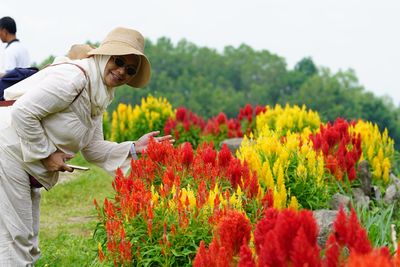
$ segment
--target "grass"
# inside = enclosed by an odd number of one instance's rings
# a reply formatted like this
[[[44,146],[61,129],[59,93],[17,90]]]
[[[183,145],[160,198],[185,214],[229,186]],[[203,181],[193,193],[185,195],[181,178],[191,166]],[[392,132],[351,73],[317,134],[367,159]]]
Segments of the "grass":
[[[398,222],[395,217],[395,204],[387,205],[383,203],[378,203],[369,209],[360,207],[356,209],[357,214],[363,226],[366,230],[368,234],[369,239],[374,247],[379,247],[386,246],[390,248],[393,253],[394,251],[393,246],[391,238],[391,224],[395,224],[398,228]]]
[[[42,256],[35,266],[46,266],[50,267],[57,266],[98,266],[97,255],[97,245],[92,238],[93,232],[97,222],[97,213],[94,207],[93,199],[97,199],[101,204],[105,197],[111,197],[113,189],[111,185],[112,177],[101,169],[93,165],[88,164],[81,156],[70,161],[71,164],[90,166],[91,170],[86,172],[76,171],[73,179],[57,185],[49,191],[43,190],[41,202],[40,235],[40,248],[42,252]]]

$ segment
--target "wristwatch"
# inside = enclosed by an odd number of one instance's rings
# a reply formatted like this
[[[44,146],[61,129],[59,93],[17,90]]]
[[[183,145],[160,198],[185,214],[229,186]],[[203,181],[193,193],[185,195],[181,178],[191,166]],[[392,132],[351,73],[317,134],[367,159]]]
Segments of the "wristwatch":
[[[136,160],[138,159],[138,158],[135,147],[135,143],[133,141],[130,148],[130,153],[132,158]]]

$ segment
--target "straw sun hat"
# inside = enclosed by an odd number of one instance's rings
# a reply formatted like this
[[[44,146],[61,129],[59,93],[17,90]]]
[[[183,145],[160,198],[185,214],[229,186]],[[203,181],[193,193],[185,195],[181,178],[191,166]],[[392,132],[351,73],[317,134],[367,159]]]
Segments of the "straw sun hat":
[[[151,71],[150,63],[144,53],[144,38],[141,33],[135,30],[126,28],[118,27],[111,31],[102,42],[99,47],[91,50],[86,54],[90,55],[108,55],[113,56],[134,54],[141,56],[141,61],[139,69],[137,73],[127,84],[133,87],[144,87],[148,83],[150,79]]]

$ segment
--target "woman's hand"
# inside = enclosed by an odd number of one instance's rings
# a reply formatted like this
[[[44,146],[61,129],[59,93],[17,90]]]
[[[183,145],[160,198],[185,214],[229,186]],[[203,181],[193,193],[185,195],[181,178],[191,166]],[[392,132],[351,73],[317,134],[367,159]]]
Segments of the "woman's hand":
[[[73,172],[73,168],[67,166],[66,161],[73,158],[74,156],[75,155],[70,155],[65,153],[58,150],[57,151],[53,153],[49,156],[46,158],[41,160],[42,163],[48,171],[54,172],[55,171],[60,171],[65,172],[63,171]]]
[[[150,140],[152,137],[157,142],[168,142],[172,143],[175,142],[171,135],[156,137],[160,132],[161,131],[154,131],[149,133],[148,133],[139,138],[135,143],[135,149],[137,154],[141,153],[145,150],[146,150]]]

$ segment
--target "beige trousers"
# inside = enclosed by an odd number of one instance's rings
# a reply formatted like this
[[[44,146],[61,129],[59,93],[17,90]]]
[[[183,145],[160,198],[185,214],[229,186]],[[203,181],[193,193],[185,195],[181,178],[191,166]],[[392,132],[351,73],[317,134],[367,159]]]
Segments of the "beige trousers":
[[[0,267],[13,267],[32,266],[38,259],[40,255],[38,244],[40,193],[40,189],[31,188],[29,181],[29,176],[13,158],[9,156],[0,147]]]

